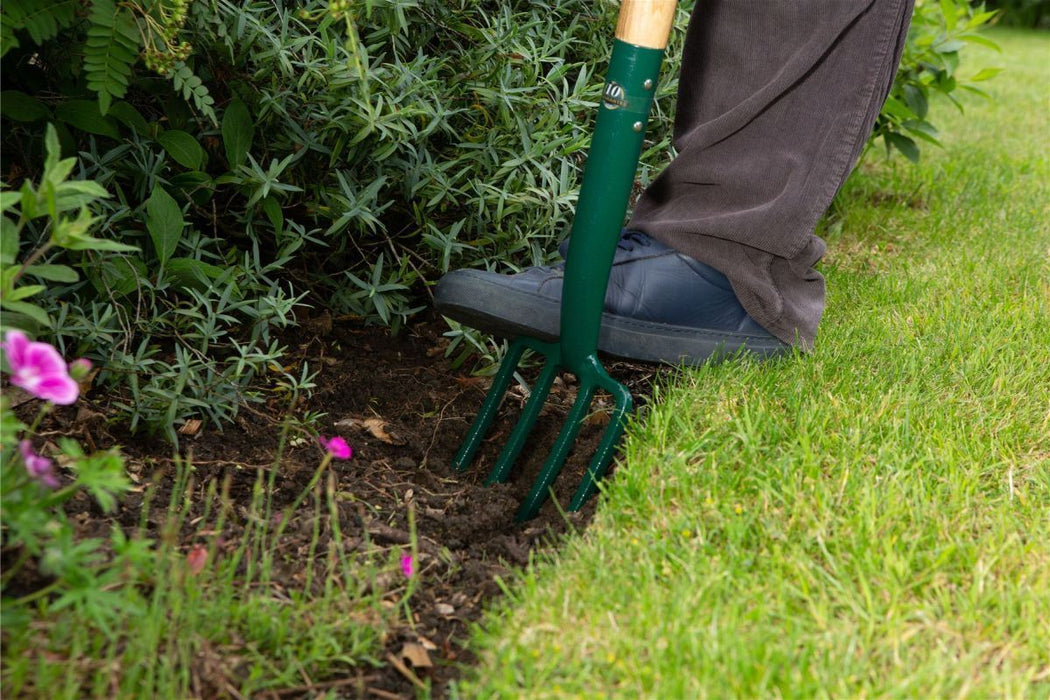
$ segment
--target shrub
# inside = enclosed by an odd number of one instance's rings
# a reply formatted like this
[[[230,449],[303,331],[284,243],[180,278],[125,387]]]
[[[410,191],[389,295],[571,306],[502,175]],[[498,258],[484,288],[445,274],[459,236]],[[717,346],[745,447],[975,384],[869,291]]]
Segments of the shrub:
[[[35,297],[50,319],[33,329],[80,354],[90,354],[106,368],[98,381],[113,389],[113,405],[133,422],[167,430],[192,415],[223,423],[244,403],[278,392],[307,390],[313,380],[306,366],[293,376],[281,369],[279,331],[323,306],[340,319],[399,327],[425,306],[426,288],[451,267],[472,266],[509,270],[546,261],[569,224],[616,11],[616,2],[387,0],[312,2],[295,7],[255,0],[137,0],[112,6],[112,0],[92,0],[88,13],[42,0],[13,0],[3,5],[3,173],[13,185],[39,172],[43,126],[53,120],[64,153],[81,157],[75,178],[94,181],[114,196],[93,202],[102,237],[138,247],[140,251],[81,257],[57,249],[47,262],[83,270],[80,281],[50,284]],[[915,140],[935,138],[924,107],[930,91],[951,95],[959,88],[958,53],[988,16],[960,0],[921,4],[900,80],[876,133],[912,158],[918,153]],[[658,106],[639,178],[645,184],[671,157],[667,99]],[[675,32],[662,93],[674,94],[682,33]],[[485,344],[458,329],[451,331],[462,360]],[[30,220],[25,245],[45,231]],[[681,4],[680,25],[687,20],[691,3]]]
[[[989,0],[988,6],[1001,12],[1001,23],[1005,25],[1045,29],[1050,27],[1050,0]]]

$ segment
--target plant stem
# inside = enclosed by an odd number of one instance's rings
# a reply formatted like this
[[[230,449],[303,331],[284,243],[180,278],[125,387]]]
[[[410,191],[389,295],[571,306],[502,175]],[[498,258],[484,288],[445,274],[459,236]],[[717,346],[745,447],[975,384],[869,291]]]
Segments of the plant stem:
[[[26,271],[28,267],[35,263],[39,259],[49,250],[55,245],[52,242],[48,241],[29,256],[22,264],[16,272],[10,282],[12,287]]]

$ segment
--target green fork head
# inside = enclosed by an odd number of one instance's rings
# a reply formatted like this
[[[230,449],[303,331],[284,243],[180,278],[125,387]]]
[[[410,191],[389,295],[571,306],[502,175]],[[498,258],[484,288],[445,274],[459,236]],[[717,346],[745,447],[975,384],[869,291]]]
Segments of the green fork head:
[[[578,510],[595,491],[600,480],[608,468],[632,404],[631,395],[627,388],[610,377],[594,354],[589,355],[584,363],[570,367],[566,363],[561,344],[544,342],[533,338],[520,337],[512,342],[474,423],[453,461],[454,468],[461,470],[469,467],[496,414],[498,407],[512,382],[515,371],[525,350],[530,349],[545,357],[545,362],[521,414],[486,481],[489,485],[506,481],[541,411],[553,382],[560,370],[571,370],[579,379],[577,397],[539,475],[517,515],[517,520],[522,521],[533,518],[545,500],[551,486],[561,470],[597,390],[602,389],[610,393],[615,400],[615,409],[586,474],[569,505],[570,511]]]
[[[488,483],[505,482],[532,429],[558,372],[563,371],[574,373],[580,381],[577,397],[538,478],[517,515],[518,521],[534,518],[563,466],[596,391],[602,389],[614,396],[615,410],[594,457],[568,508],[578,510],[594,491],[608,467],[633,403],[628,389],[608,375],[597,356],[597,346],[608,279],[635,176],[659,72],[676,5],[675,0],[623,0],[619,25],[574,219],[562,293],[560,338],[556,344],[519,336],[511,344],[478,415],[453,462],[454,469],[467,469],[493,420],[526,348],[546,358],[529,398],[488,479]]]

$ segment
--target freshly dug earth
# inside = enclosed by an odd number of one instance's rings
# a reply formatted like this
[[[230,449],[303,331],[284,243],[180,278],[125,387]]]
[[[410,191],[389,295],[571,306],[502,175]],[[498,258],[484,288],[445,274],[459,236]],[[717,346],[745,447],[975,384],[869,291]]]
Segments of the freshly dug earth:
[[[314,394],[292,410],[292,416],[323,412],[315,426],[322,435],[343,435],[355,450],[352,460],[332,463],[339,493],[353,495],[339,502],[342,537],[360,548],[403,550],[410,543],[409,509],[415,510],[419,584],[411,600],[415,629],[406,623],[388,636],[384,666],[360,670],[358,677],[314,679],[318,689],[329,688],[351,697],[415,697],[419,678],[428,678],[435,697],[445,697],[452,682],[473,657],[467,646],[469,626],[500,593],[497,577],[506,580],[529,561],[530,553],[556,547],[561,535],[585,527],[594,513],[595,498],[580,513],[564,513],[550,501],[535,520],[520,525],[513,521],[576,395],[573,377],[562,377],[553,388],[530,441],[508,483],[487,488],[483,483],[524,402],[526,390],[515,385],[472,469],[459,473],[449,465],[491,382],[450,367],[441,321],[427,320],[391,337],[386,330],[326,319],[304,325],[286,340],[293,365],[304,361],[318,373]],[[230,479],[234,513],[248,508],[258,469],[274,465],[283,425],[289,417],[288,400],[276,397],[270,405],[253,405],[222,431],[209,426],[181,437],[179,451],[192,462],[198,491],[212,480]],[[166,503],[174,482],[173,447],[165,441],[121,434],[98,419],[105,414],[105,399],[88,394],[88,412],[57,414],[55,429],[72,432],[99,449],[119,443],[139,488],[124,501],[116,520],[129,529],[139,525],[144,492],[155,486],[154,503]],[[281,458],[272,496],[275,508],[287,506],[303,491],[323,456],[317,443],[301,437],[290,441]],[[610,398],[599,396],[554,491],[560,504],[568,503],[609,420]],[[305,551],[312,532],[313,508],[308,498],[291,518],[280,546],[283,552]],[[643,404],[655,369],[626,363],[609,363],[610,369]],[[72,517],[85,534],[101,535],[110,524],[84,498],[70,503]],[[401,655],[405,646],[424,643],[434,667],[415,668]],[[273,574],[288,589],[302,584],[293,557]],[[213,681],[204,670],[193,670],[201,695],[211,695],[233,678]],[[231,520],[223,536],[234,541],[243,525]],[[307,697],[310,691],[290,688],[273,697]],[[202,659],[202,668],[222,667],[221,660]],[[539,370],[534,368],[521,371],[529,384]],[[185,549],[195,544],[193,532],[186,532]],[[330,527],[320,528],[327,539]]]

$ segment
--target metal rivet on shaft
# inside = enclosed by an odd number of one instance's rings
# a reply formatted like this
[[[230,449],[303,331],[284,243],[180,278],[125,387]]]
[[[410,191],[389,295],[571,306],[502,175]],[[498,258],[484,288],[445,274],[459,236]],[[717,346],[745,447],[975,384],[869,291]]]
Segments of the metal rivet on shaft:
[[[654,83],[652,79],[646,79],[643,84],[644,88],[647,90],[651,90],[653,87]]]
[[[636,132],[641,132],[643,129],[644,124],[640,121],[633,123],[633,130]]]

